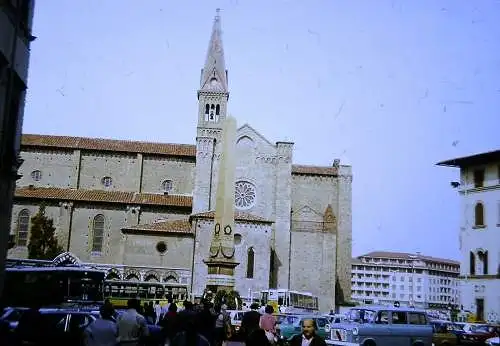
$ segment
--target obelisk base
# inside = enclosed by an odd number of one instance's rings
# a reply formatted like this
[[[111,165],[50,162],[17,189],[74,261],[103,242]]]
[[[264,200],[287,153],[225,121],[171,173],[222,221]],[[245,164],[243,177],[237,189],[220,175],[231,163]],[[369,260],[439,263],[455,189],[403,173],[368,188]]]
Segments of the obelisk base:
[[[233,291],[235,286],[236,281],[234,275],[234,268],[240,263],[229,261],[209,260],[204,262],[208,265],[208,272],[206,285],[207,289],[213,292],[225,291],[228,292]]]

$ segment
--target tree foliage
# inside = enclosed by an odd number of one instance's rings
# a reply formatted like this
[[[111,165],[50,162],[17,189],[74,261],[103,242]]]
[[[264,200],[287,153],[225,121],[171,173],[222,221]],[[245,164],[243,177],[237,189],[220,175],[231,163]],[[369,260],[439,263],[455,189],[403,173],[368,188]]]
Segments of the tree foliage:
[[[242,300],[238,291],[233,290],[228,292],[224,291],[218,291],[215,296],[214,301],[214,305],[219,305],[226,304],[229,310],[236,310],[240,309],[242,304]]]
[[[45,215],[45,206],[41,205],[37,214],[34,215],[31,219],[30,239],[28,245],[29,258],[32,259],[51,260],[64,251],[64,250],[58,243],[55,233],[56,230],[53,224],[53,220]]]

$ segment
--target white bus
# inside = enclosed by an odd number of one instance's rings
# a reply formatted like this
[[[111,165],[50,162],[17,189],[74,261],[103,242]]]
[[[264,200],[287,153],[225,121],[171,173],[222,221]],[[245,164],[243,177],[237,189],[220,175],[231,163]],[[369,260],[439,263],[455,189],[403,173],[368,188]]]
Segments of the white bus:
[[[319,311],[318,297],[308,292],[303,292],[284,289],[269,289],[261,292],[261,303],[264,305],[272,305],[276,313],[314,313]]]

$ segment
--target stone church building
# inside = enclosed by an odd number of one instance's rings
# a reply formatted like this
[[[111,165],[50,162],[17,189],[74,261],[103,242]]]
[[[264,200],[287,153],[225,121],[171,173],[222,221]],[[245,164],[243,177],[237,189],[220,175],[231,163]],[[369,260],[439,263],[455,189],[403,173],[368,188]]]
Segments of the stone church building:
[[[9,258],[26,258],[31,219],[43,202],[46,206],[46,212],[54,221],[59,243],[83,262],[98,264],[123,280],[135,279],[177,282],[195,295],[201,295],[206,284],[207,268],[203,261],[207,259],[212,234],[219,161],[221,154],[221,124],[226,117],[229,92],[221,35],[220,18],[216,15],[198,92],[199,109],[197,119],[196,144],[166,144],[104,139],[25,134],[22,139],[22,163],[13,209],[11,233],[15,238],[15,245],[9,252]],[[351,287],[352,209],[352,170],[335,159],[331,166],[309,166],[293,164],[293,142],[272,143],[246,123],[238,129],[235,195],[236,219],[235,241],[238,264],[235,271],[237,291],[243,296],[270,288],[280,288],[310,292],[318,296],[321,309],[326,311],[334,307],[336,291],[348,301]]]

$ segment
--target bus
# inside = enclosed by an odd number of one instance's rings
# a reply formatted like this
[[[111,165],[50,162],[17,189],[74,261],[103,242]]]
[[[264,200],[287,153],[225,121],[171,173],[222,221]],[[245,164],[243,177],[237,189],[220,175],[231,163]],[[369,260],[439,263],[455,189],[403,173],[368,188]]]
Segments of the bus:
[[[75,266],[66,266],[62,267],[48,266],[37,267],[27,266],[14,267],[6,268],[5,273],[5,281],[3,294],[4,302],[7,306],[20,307],[29,307],[34,305],[43,306],[62,306],[66,304],[102,304],[104,300],[103,291],[104,278],[106,274],[105,271],[94,269]]]
[[[319,311],[318,297],[308,292],[302,292],[285,289],[268,289],[270,290],[261,291],[261,303],[264,305],[272,305],[276,313],[315,313]]]
[[[152,301],[153,302],[160,301],[160,305],[165,305],[168,301],[170,299],[177,303],[189,299],[188,292],[188,285],[173,283],[150,282],[136,281],[113,280],[106,280],[104,284],[104,297],[110,301],[116,308],[126,308],[128,300],[133,298],[138,299],[143,303]]]

